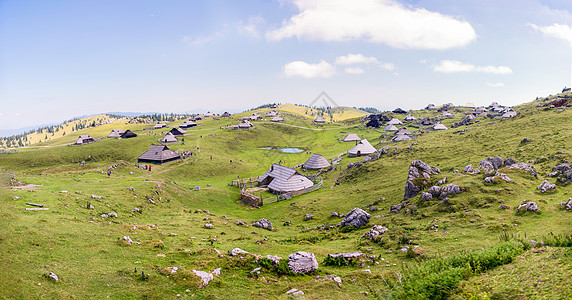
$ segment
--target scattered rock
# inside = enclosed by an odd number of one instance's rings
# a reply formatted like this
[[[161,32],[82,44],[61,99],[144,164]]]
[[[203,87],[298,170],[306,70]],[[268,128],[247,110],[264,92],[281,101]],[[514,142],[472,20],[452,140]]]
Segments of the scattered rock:
[[[212,273],[210,273],[203,271],[192,270],[195,274],[196,275],[201,278],[202,282],[202,284],[198,287],[199,289],[202,288],[206,287],[210,281],[214,279],[214,277]]]
[[[396,205],[394,205],[390,207],[390,211],[389,212],[393,214],[395,214],[399,212],[401,210],[402,206],[403,205],[398,204]]]
[[[210,273],[212,274],[217,277],[220,276],[221,272],[221,268],[217,268]]]
[[[561,208],[563,208],[567,210],[572,210],[572,197],[567,200],[567,201],[560,203]]]
[[[530,165],[526,163],[516,163],[509,166],[510,169],[520,169],[525,171],[526,172],[531,174],[532,176],[537,177],[537,171]]]
[[[131,245],[133,242],[130,238],[129,236],[123,236],[122,240],[123,239],[128,245]]]
[[[273,263],[274,266],[276,266],[280,263],[279,262],[282,258],[283,257],[279,257],[274,255],[268,255],[264,258],[270,259]]]
[[[298,252],[289,255],[288,268],[294,273],[305,273],[303,274],[309,273],[318,269],[318,263],[313,253],[309,252],[298,251]]]
[[[265,229],[272,230],[272,223],[268,220],[264,218],[260,220],[253,223],[253,226]]]
[[[46,276],[46,277],[51,279],[55,281],[55,282],[59,282],[59,278],[55,273],[51,272]]]
[[[495,171],[502,166],[503,161],[502,158],[498,157],[488,157],[480,162],[479,165],[480,168],[488,172],[493,172]]]
[[[136,207],[132,209],[131,212],[141,212],[141,209],[140,209]]]
[[[431,193],[425,192],[423,192],[421,196],[421,199],[427,201],[433,200],[432,199],[433,197]]]
[[[108,218],[109,217],[108,214],[101,214],[100,216],[103,218]]]
[[[313,219],[314,215],[310,214],[306,214],[304,217],[305,220],[309,220]]]
[[[250,253],[239,248],[233,248],[235,249],[231,250],[230,255],[232,256],[236,256],[244,254],[248,254]]]
[[[544,180],[537,188],[539,190],[543,193],[548,191],[556,189],[556,185],[555,184],[551,184],[548,180]]]
[[[288,291],[287,290],[286,295],[290,296],[299,295],[304,295],[304,292],[300,290],[296,289],[292,289]]]
[[[372,238],[373,238],[376,236],[381,235],[388,231],[388,228],[384,227],[380,225],[374,225],[372,229],[370,229],[370,231],[363,235],[371,239]]]
[[[503,166],[506,167],[510,166],[517,163],[514,159],[510,158],[505,158],[503,162]]]
[[[510,207],[503,204],[500,206],[500,209],[507,210],[505,209],[510,209]]]
[[[429,189],[429,193],[434,197],[438,197],[441,193],[441,189],[443,189],[439,186],[433,186]]]
[[[441,189],[441,192],[439,196],[440,199],[445,199],[446,197],[450,195],[457,194],[461,193],[461,190],[459,186],[455,184],[449,184]]]
[[[330,217],[339,217],[339,214],[338,213],[334,211],[334,212],[331,213]]]
[[[529,138],[525,138],[521,140],[521,143],[525,143],[532,142],[532,139]]]
[[[213,224],[209,223],[208,223],[203,226],[206,228],[212,229],[214,226]]]
[[[470,164],[466,166],[465,167],[463,172],[465,173],[469,173],[473,172],[473,168],[472,164]]]
[[[437,185],[438,184],[439,185],[444,185],[447,181],[447,177],[443,178],[442,180],[438,181]]]
[[[540,210],[536,202],[527,202],[522,204],[517,207],[517,212],[520,213],[527,211],[532,211],[539,212]]]
[[[422,161],[418,160],[414,160],[410,166],[408,175],[405,187],[404,197],[404,201],[410,198],[414,197],[421,191],[421,187],[417,186],[413,180],[421,178],[430,179],[432,175],[439,174],[441,173],[439,169],[435,167],[431,167]]]
[[[334,281],[335,282],[340,286],[342,285],[342,281],[340,277],[338,276],[332,275],[328,275],[324,277],[325,279]]]
[[[112,211],[113,212],[108,213],[109,217],[119,218],[118,217],[118,216],[116,212]]]
[[[370,208],[369,206],[369,211],[372,212],[376,211],[379,209],[375,206],[371,206]]]
[[[99,196],[92,194],[91,194],[90,198],[97,199],[103,199],[104,197],[103,196]]]
[[[250,270],[250,274],[256,274],[256,275],[260,274],[261,267],[258,267],[256,268],[251,271]]]
[[[347,214],[340,224],[342,226],[353,226],[357,228],[366,225],[371,217],[371,215],[363,210],[359,208],[355,208],[348,212]]]
[[[236,223],[236,225],[240,226],[244,226],[246,224],[244,222],[237,220]]]

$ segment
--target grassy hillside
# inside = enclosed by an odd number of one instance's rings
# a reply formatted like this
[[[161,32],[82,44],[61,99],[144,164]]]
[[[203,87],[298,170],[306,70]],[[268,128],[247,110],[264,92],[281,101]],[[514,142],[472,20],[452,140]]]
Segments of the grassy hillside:
[[[284,104],[280,105],[278,109],[288,112],[301,115],[308,118],[314,119],[318,116],[323,116],[326,121],[331,122],[337,122],[346,120],[351,119],[365,117],[368,113],[354,108],[346,107],[337,107],[329,109],[324,112],[319,110],[302,106],[291,104]]]
[[[15,153],[0,154],[0,176],[4,188],[0,189],[0,275],[0,295],[4,298],[145,298],[156,299],[181,297],[219,299],[256,299],[283,298],[292,287],[304,291],[307,299],[452,297],[458,299],[503,298],[571,298],[572,290],[567,282],[572,275],[571,212],[561,209],[559,204],[572,196],[572,187],[545,175],[556,165],[572,159],[571,109],[536,107],[544,98],[517,107],[522,113],[511,119],[480,119],[476,124],[432,133],[413,125],[405,125],[418,136],[412,141],[391,144],[389,135],[380,129],[368,129],[356,119],[362,114],[351,110],[340,112],[337,121],[318,128],[312,125],[312,111],[304,107],[283,105],[277,109],[286,122],[255,121],[252,130],[226,129],[252,111],[226,118],[202,120],[184,136],[184,141],[168,146],[174,150],[194,152],[191,157],[145,170],[135,160],[170,129],[143,130],[148,126],[108,124],[78,131],[100,138],[116,127],[133,130],[140,136],[130,139],[106,139],[84,146],[67,146],[78,137],[67,135]],[[364,159],[344,156],[337,169],[322,175],[324,187],[317,191],[253,209],[239,201],[240,189],[228,184],[234,179],[261,175],[275,162],[295,167],[317,152],[330,160],[356,145],[339,141],[350,131],[366,138],[377,148],[388,147],[386,155],[355,168],[346,166]],[[442,170],[432,181],[444,179],[463,188],[463,193],[449,196],[448,201],[411,198],[399,213],[389,213],[391,206],[402,203],[409,166],[413,160],[421,160]],[[285,258],[299,250],[315,253],[320,268],[310,275],[294,275],[247,255],[240,257],[229,256],[229,251],[237,247],[257,255],[275,255]],[[531,164],[538,172],[538,178],[521,170],[501,168],[512,182],[484,183],[485,174],[463,174],[464,167],[471,163],[476,169],[482,159],[497,156]],[[361,206],[373,215],[367,226],[352,231],[329,227],[343,220],[329,217],[333,211],[344,213]],[[354,264],[324,263],[329,253],[360,251],[372,256]],[[202,290],[190,270],[210,271],[222,267],[221,274]],[[375,223],[390,229],[376,242],[363,237]],[[542,211],[519,214],[515,209],[524,200],[537,202]],[[558,186],[555,191],[540,193],[536,188],[545,178]],[[261,147],[295,147],[307,150],[293,155]],[[273,222],[272,231],[250,226],[262,217]],[[443,120],[446,127],[460,120],[467,108],[457,108],[453,119]],[[50,210],[30,211],[28,202],[42,204]],[[438,116],[437,112],[416,111],[415,117]],[[44,276],[52,271],[61,279],[57,284]],[[340,276],[342,284],[324,278],[329,275]],[[530,240],[544,241],[547,245],[532,247]],[[26,184],[38,185],[35,189],[15,189]],[[128,236],[137,243],[128,246],[122,236]],[[115,211],[119,218],[101,217]],[[106,172],[110,166],[115,166],[109,179]],[[263,115],[271,109],[259,109],[254,111]],[[169,267],[179,267],[179,272],[171,274]],[[404,245],[415,251],[399,251]],[[521,143],[522,138],[531,138],[531,143]],[[168,123],[173,128],[183,121]],[[260,266],[260,274],[250,272]],[[315,216],[305,221],[306,213]]]

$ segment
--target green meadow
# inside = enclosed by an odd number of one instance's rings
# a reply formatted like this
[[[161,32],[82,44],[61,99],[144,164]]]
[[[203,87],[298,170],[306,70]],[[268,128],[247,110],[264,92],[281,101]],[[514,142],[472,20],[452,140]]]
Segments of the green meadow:
[[[303,299],[375,298],[384,299],[572,299],[572,212],[561,209],[560,204],[572,197],[572,186],[547,176],[555,166],[572,160],[572,112],[569,108],[536,107],[543,98],[514,107],[521,114],[509,119],[479,117],[474,124],[451,129],[451,124],[460,121],[469,108],[454,108],[455,118],[442,120],[449,130],[429,132],[412,124],[404,125],[417,136],[411,141],[391,143],[391,135],[380,128],[367,128],[356,110],[336,114],[335,120],[317,128],[305,108],[288,105],[276,109],[286,122],[253,121],[254,127],[248,130],[233,130],[226,127],[255,112],[263,115],[271,109],[259,109],[219,119],[208,118],[197,122],[199,126],[187,129],[183,140],[167,146],[174,151],[192,151],[190,157],[144,170],[136,158],[183,120],[166,124],[169,128],[146,130],[154,124],[108,123],[0,155],[0,278],[0,299],[167,299],[182,298],[205,299],[288,299],[286,292],[294,288],[304,292]],[[330,160],[355,146],[355,142],[340,142],[347,133],[357,133],[377,148],[386,147],[386,155],[351,169],[346,165],[363,161],[363,157],[343,157],[336,169],[320,174],[324,184],[320,190],[255,208],[240,201],[240,188],[230,184],[234,179],[260,176],[278,161],[290,168],[303,163],[315,152]],[[413,160],[420,160],[442,171],[431,179],[459,185],[464,192],[450,196],[448,201],[411,198],[399,213],[389,213],[390,206],[402,203],[409,166]],[[538,173],[537,178],[522,170],[503,168],[499,170],[513,180],[485,184],[485,174],[463,174],[464,167],[470,163],[477,169],[481,160],[496,156],[530,164]],[[314,252],[320,267],[308,275],[295,275],[282,268],[270,266],[256,256],[276,255],[287,261],[288,255],[300,251]],[[344,214],[357,207],[372,214],[367,226],[351,230],[335,227],[343,218],[329,217],[333,211]],[[139,137],[127,139],[105,138],[89,145],[71,146],[80,133],[100,138],[117,128],[133,130]],[[359,251],[370,256],[355,263],[325,263],[328,254]],[[221,274],[202,289],[192,270],[211,271],[221,267]],[[541,212],[516,213],[516,209],[524,200],[537,202]],[[390,229],[376,241],[363,237],[376,224]],[[545,179],[557,185],[556,189],[542,194],[536,187]],[[273,223],[272,231],[254,227],[252,222],[265,218]],[[437,116],[441,113],[421,110],[410,112],[417,118]],[[299,154],[284,153],[262,147],[305,149]],[[254,254],[232,257],[228,252],[236,247]],[[43,204],[48,210],[26,210],[28,203]],[[342,284],[323,278],[329,275],[340,276]],[[46,277],[50,271],[58,275],[59,283]],[[122,237],[129,236],[135,243],[128,245]],[[101,217],[115,211],[119,217]],[[171,273],[169,267],[178,267],[178,273]],[[315,215],[312,220],[304,220],[307,214]],[[109,178],[106,171],[116,165]],[[250,272],[260,266],[260,274]],[[317,172],[299,171],[310,176]],[[276,197],[265,191],[263,197]],[[34,184],[28,189],[14,188]]]

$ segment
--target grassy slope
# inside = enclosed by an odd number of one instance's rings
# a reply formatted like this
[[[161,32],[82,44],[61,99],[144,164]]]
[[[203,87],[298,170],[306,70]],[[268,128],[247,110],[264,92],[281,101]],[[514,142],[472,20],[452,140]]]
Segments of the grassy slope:
[[[0,284],[4,296],[20,298],[52,297],[57,298],[113,297],[117,298],[172,297],[178,293],[217,298],[272,298],[281,296],[292,287],[304,290],[310,297],[335,298],[347,294],[360,298],[365,290],[372,295],[388,289],[385,280],[401,270],[400,265],[410,261],[398,248],[398,240],[410,240],[423,248],[425,257],[456,254],[464,250],[475,250],[494,246],[503,230],[535,236],[566,232],[572,223],[567,213],[558,209],[557,205],[572,195],[570,186],[560,186],[555,194],[541,195],[535,190],[544,172],[561,161],[555,158],[534,166],[542,173],[537,180],[521,171],[504,170],[515,182],[490,186],[483,183],[483,175],[452,174],[468,164],[478,165],[479,160],[489,156],[511,157],[520,162],[553,156],[559,151],[566,151],[572,148],[569,126],[572,113],[538,109],[533,102],[520,110],[524,112],[514,119],[498,121],[483,120],[461,135],[452,130],[426,134],[413,141],[391,145],[390,153],[397,147],[399,153],[370,163],[343,175],[339,186],[334,183],[341,171],[335,171],[325,176],[325,188],[319,191],[255,209],[244,206],[238,200],[239,190],[227,184],[239,174],[242,178],[262,174],[272,162],[285,161],[290,166],[304,162],[311,154],[287,154],[258,148],[267,146],[280,147],[305,147],[330,159],[353,146],[339,141],[348,132],[356,132],[380,147],[381,131],[331,124],[315,131],[308,117],[285,114],[286,124],[276,124],[263,121],[255,122],[256,128],[245,131],[225,130],[220,127],[236,123],[241,114],[229,119],[200,121],[200,126],[188,130],[184,144],[170,145],[172,149],[193,150],[193,158],[154,167],[152,173],[135,167],[136,158],[161,136],[160,132],[143,131],[143,125],[129,126],[140,137],[124,140],[106,139],[94,144],[78,147],[64,146],[74,138],[68,136],[51,142],[48,149],[23,149],[18,153],[0,155],[1,168],[16,173],[17,179],[25,183],[44,184],[36,191],[13,191],[2,188],[0,206],[3,224],[0,228],[1,273],[5,279]],[[273,254],[283,257],[297,251],[312,251],[321,263],[328,253],[359,251],[382,256],[390,265],[368,263],[362,268],[345,268],[320,266],[320,275],[333,274],[341,276],[345,284],[340,288],[331,281],[316,281],[311,277],[281,277],[268,273],[262,274],[265,279],[247,276],[254,265],[233,268],[233,263],[207,250],[213,247],[225,252],[236,247],[261,255]],[[390,206],[401,202],[408,167],[412,159],[420,159],[443,170],[440,177],[469,189],[466,193],[451,197],[451,207],[436,202],[420,203],[418,197],[409,201],[418,205],[417,215],[387,213]],[[385,246],[360,242],[360,238],[369,228],[346,233],[301,230],[302,228],[340,222],[329,218],[331,211],[346,212],[382,198],[369,224],[382,224],[390,228]],[[222,276],[205,289],[185,292],[191,285],[179,277],[168,278],[157,271],[170,266],[207,270],[223,267]],[[514,208],[524,199],[537,200],[542,210],[541,214],[516,215],[514,209],[498,210],[501,202]],[[236,219],[249,223],[263,217],[271,219],[276,229],[272,231],[234,225]],[[487,276],[508,277],[501,269],[472,279],[493,292],[501,288],[492,280],[486,281]],[[94,136],[104,136],[117,125],[111,124],[83,131]],[[44,203],[51,211],[25,212],[25,202]],[[54,285],[41,276],[51,271],[59,275],[62,281]],[[122,161],[127,163],[114,171],[110,180],[104,173],[108,166]],[[119,239],[126,234],[141,245],[123,246]],[[98,216],[115,210],[120,218],[111,220]],[[439,232],[426,230],[434,218],[439,221]],[[134,268],[152,275],[148,281],[141,281]],[[471,292],[470,280],[459,293],[459,298]],[[560,274],[570,274],[566,266],[555,265]],[[534,140],[531,144],[519,144],[524,136]],[[315,214],[314,220],[303,221],[304,214]],[[214,229],[201,228],[208,220],[214,224]],[[461,118],[461,112],[455,118],[444,122],[447,126]],[[342,165],[361,159],[344,157]],[[196,213],[197,209],[207,209],[215,215]],[[90,199],[91,194],[106,196],[101,200]],[[133,207],[142,208],[142,213],[130,213]],[[152,205],[145,200],[153,196],[157,204]],[[92,211],[85,208],[88,201],[96,208]],[[418,112],[415,117],[438,114]],[[555,295],[566,295],[567,290],[557,290]],[[369,267],[375,275],[360,272]],[[293,226],[281,226],[284,221],[292,221]],[[78,166],[80,160],[87,160],[87,166]],[[516,261],[516,268],[521,268],[523,263]],[[126,189],[134,186],[135,193]],[[191,190],[198,185],[201,191]],[[216,239],[212,247],[209,239]]]

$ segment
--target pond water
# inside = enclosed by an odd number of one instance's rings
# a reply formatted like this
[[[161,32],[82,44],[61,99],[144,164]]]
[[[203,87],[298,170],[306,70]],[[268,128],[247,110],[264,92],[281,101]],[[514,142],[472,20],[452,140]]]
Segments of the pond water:
[[[280,148],[280,149],[272,147],[263,147],[259,149],[272,150],[276,150],[285,153],[300,153],[304,151],[303,149],[295,148]]]

